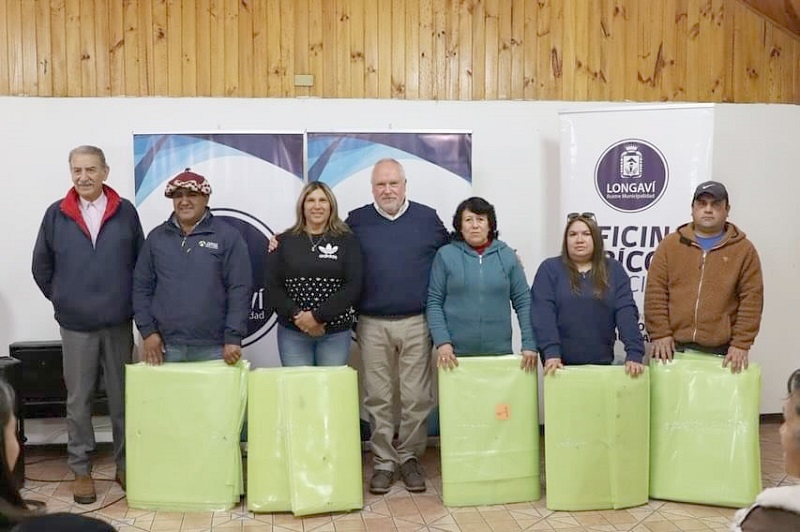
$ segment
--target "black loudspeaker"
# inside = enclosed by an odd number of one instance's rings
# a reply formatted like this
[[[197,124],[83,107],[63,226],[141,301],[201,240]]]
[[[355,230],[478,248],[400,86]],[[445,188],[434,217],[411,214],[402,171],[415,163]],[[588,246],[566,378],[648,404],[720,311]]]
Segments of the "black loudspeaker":
[[[24,432],[24,418],[21,411],[21,401],[18,392],[18,386],[19,370],[21,365],[18,359],[11,357],[0,357],[0,376],[9,383],[15,391],[16,395],[15,413],[18,423],[17,431],[20,443],[20,454],[14,469],[13,473],[20,487],[24,486],[25,458],[25,448],[24,444],[26,440]]]
[[[49,417],[65,417],[67,393],[63,378],[63,369],[62,346],[60,341],[38,341],[34,342],[16,342],[9,345],[10,355],[20,361],[16,387],[21,405],[22,414],[25,419]],[[103,385],[102,371],[98,371],[98,383],[92,405],[92,414],[97,415],[108,415],[107,401]]]

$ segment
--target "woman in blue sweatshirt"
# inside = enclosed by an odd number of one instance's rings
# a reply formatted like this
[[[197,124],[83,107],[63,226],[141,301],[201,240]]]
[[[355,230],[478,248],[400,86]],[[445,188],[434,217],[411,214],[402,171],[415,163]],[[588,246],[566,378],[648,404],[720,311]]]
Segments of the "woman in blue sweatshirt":
[[[531,290],[531,320],[543,360],[545,376],[566,365],[597,364],[612,364],[614,357],[614,347],[617,329],[626,351],[625,371],[634,378],[643,372],[644,342],[638,327],[638,312],[632,293],[628,276],[619,262],[606,256],[600,232],[593,213],[571,213],[568,217],[560,256],[547,259],[539,266]]]
[[[522,369],[529,371],[536,368],[536,346],[530,322],[530,304],[524,271],[514,251],[498,238],[497,223],[494,207],[482,198],[472,197],[458,205],[453,221],[453,242],[440,248],[434,260],[431,272],[426,312],[426,316],[433,340],[438,352],[438,366],[450,368],[459,364],[456,356],[512,354],[512,333],[509,300],[516,312],[520,325],[522,340]]]

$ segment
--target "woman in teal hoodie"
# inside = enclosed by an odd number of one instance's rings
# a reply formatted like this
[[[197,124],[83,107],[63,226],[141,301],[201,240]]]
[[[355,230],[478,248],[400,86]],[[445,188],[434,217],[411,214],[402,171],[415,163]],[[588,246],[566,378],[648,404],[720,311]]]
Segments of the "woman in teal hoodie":
[[[495,355],[512,353],[512,332],[509,302],[516,312],[522,336],[522,369],[530,371],[536,368],[537,350],[530,320],[530,302],[526,277],[515,251],[498,239],[497,223],[494,207],[483,198],[473,197],[462,202],[457,208],[453,221],[454,231],[451,243],[439,249],[432,266],[426,312],[426,316],[433,340],[438,352],[438,366],[448,368],[458,365],[458,356]]]

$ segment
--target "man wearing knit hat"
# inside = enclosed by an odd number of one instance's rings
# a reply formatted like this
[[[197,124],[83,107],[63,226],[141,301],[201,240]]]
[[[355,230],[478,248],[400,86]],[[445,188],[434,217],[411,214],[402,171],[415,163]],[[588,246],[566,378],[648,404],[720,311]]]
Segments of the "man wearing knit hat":
[[[743,231],[727,220],[730,209],[727,188],[717,181],[705,181],[696,188],[692,202],[692,222],[682,225],[659,244],[649,268],[645,297],[645,323],[653,345],[653,356],[666,361],[671,359],[674,351],[695,350],[724,357],[722,365],[735,373],[747,368],[749,351],[759,330],[763,305],[763,281],[758,253]]]
[[[133,293],[134,319],[144,341],[144,357],[147,363],[157,365],[166,362],[196,361],[222,359],[233,365],[241,356],[241,342],[246,333],[252,282],[250,259],[244,240],[235,228],[213,215],[207,206],[212,189],[205,177],[186,169],[167,183],[165,194],[173,202],[173,211],[168,220],[151,231],[146,240],[135,269]]]

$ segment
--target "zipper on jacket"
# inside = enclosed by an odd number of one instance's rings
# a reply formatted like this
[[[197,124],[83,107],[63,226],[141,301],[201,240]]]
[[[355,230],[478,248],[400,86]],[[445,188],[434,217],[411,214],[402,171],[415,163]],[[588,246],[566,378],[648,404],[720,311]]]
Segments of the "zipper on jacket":
[[[701,264],[701,274],[697,292],[694,314],[694,328],[692,338],[692,342],[696,342],[697,327],[698,321],[698,313],[700,298],[701,291],[704,278],[704,271],[708,252],[704,250],[703,252]]]

